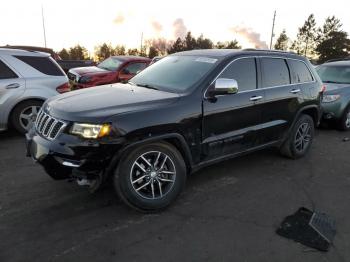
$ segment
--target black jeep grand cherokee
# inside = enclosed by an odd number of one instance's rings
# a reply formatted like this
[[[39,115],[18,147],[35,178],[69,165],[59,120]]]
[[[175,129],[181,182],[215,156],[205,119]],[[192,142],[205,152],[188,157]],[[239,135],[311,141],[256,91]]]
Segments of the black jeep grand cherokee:
[[[89,185],[93,189],[112,178],[116,190],[124,202],[137,209],[147,211],[164,208],[174,201],[184,187],[187,175],[209,164],[270,146],[278,146],[283,154],[294,159],[304,156],[310,148],[314,134],[314,126],[318,123],[320,115],[319,108],[322,83],[311,65],[305,58],[289,53],[272,51],[246,50],[196,50],[170,55],[141,72],[127,84],[115,84],[71,92],[51,99],[46,102],[37,118],[35,125],[27,135],[27,144],[28,154],[41,164],[53,179],[76,179],[79,184]]]

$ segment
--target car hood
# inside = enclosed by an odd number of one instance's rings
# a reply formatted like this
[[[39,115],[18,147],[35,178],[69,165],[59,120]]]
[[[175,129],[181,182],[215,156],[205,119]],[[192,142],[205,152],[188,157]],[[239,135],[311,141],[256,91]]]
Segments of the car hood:
[[[323,84],[325,85],[326,89],[325,94],[336,94],[346,92],[350,92],[350,84],[340,84],[328,83]]]
[[[83,121],[90,122],[103,121],[111,116],[128,112],[143,110],[147,110],[149,108],[158,107],[163,104],[167,104],[175,102],[179,98],[179,94],[156,90],[135,86],[128,84],[112,84],[69,92],[50,99],[45,103],[44,110],[54,117],[64,120],[81,122]]]
[[[72,69],[69,70],[69,72],[79,76],[87,75],[102,74],[110,73],[112,72],[105,69],[94,66],[90,66],[88,67],[80,67]]]

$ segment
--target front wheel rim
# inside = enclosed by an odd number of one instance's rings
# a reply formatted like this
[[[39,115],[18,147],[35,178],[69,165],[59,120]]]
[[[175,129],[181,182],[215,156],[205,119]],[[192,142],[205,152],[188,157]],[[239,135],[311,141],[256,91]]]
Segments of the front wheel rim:
[[[176,170],[174,162],[169,155],[159,151],[150,151],[143,154],[136,159],[133,164],[130,173],[130,182],[135,192],[140,196],[145,199],[152,199],[150,200],[160,199],[166,196],[172,189],[176,179]]]
[[[302,123],[297,130],[294,141],[295,149],[299,152],[304,152],[307,148],[309,145],[311,141],[311,125],[308,123]]]
[[[41,107],[39,106],[28,106],[22,110],[19,116],[19,123],[24,130],[29,130],[30,128],[34,123],[36,119],[38,113]]]

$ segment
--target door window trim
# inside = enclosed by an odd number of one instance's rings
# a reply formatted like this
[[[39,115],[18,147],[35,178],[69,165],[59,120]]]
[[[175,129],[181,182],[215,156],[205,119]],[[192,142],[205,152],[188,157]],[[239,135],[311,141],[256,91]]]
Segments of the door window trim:
[[[264,87],[251,90],[243,91],[239,93],[241,93],[250,92],[258,90],[263,90],[281,87],[292,86],[309,83],[316,83],[316,79],[314,75],[305,61],[301,60],[302,59],[293,58],[278,56],[258,55],[255,55],[253,56],[244,56],[236,58],[228,63],[218,74],[205,90],[203,96],[204,99],[209,99],[206,95],[209,88],[232,63],[238,60],[248,58],[253,58],[257,59],[262,58],[275,58],[287,60],[293,60],[303,62],[311,74],[313,79],[313,81],[306,82],[300,83],[292,83],[285,85],[266,87]],[[289,70],[288,64],[288,61],[286,61],[286,63]],[[257,72],[258,74],[258,69]]]
[[[11,70],[14,75],[16,75],[16,77],[14,78],[5,78],[1,79],[0,77],[0,80],[5,80],[16,79],[20,78],[20,75],[5,61],[7,60],[4,60],[1,56],[0,58],[0,62],[4,64],[7,68]]]

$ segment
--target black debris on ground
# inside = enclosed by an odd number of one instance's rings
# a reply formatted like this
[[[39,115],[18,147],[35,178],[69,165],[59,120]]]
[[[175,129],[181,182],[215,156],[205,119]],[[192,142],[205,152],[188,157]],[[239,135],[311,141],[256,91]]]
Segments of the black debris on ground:
[[[323,213],[315,212],[311,211],[304,207],[301,207],[297,212],[292,215],[286,217],[283,221],[280,226],[275,232],[279,235],[291,239],[306,246],[322,251],[328,251],[334,239],[336,232],[335,225],[335,221],[327,215]]]

